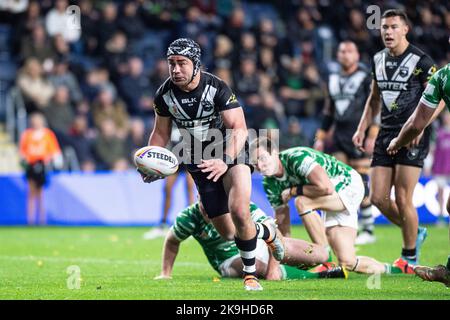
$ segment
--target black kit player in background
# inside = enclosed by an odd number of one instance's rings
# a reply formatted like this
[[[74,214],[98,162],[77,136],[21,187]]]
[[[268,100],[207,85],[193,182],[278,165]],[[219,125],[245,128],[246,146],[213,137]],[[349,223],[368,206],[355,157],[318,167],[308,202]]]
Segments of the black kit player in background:
[[[373,77],[370,95],[366,103],[364,112],[353,138],[354,145],[364,152],[363,143],[366,131],[376,115],[381,112],[380,130],[375,143],[372,161],[370,197],[372,203],[393,223],[401,228],[403,240],[401,257],[393,263],[400,267],[409,264],[418,264],[420,248],[427,235],[426,228],[419,227],[417,212],[413,204],[413,192],[418,181],[423,163],[429,151],[430,135],[430,126],[407,147],[402,148],[395,156],[388,155],[386,150],[391,140],[397,136],[403,125],[414,111],[426,86],[427,82],[436,69],[432,59],[420,49],[409,43],[406,37],[409,30],[408,19],[405,13],[400,10],[388,10],[382,14],[381,25],[381,35],[385,48],[374,55],[372,66]],[[395,185],[395,201],[390,200],[391,187]]]
[[[191,162],[185,166],[193,178],[206,211],[214,226],[225,239],[232,240],[233,236],[242,258],[244,275],[244,289],[249,290],[263,290],[256,276],[255,259],[258,238],[265,240],[277,260],[284,258],[284,246],[281,235],[277,235],[276,226],[272,219],[270,223],[263,224],[253,222],[249,210],[251,190],[251,166],[247,157],[245,163],[237,163],[236,159],[241,159],[241,152],[248,153],[246,146],[248,133],[243,111],[231,89],[219,78],[209,73],[201,71],[201,50],[198,44],[190,39],[180,38],[170,44],[167,51],[167,58],[170,76],[160,87],[155,96],[155,123],[148,145],[165,147],[170,139],[172,119],[181,131],[188,131],[192,139],[184,147],[183,152],[190,153]],[[198,151],[202,152],[211,143],[217,144],[217,141],[208,141],[208,132],[212,129],[219,129],[222,133],[221,147],[224,151],[223,157],[214,156],[205,160],[201,154],[201,163],[195,163]],[[143,175],[144,182],[153,182],[161,177]],[[195,138],[202,142],[202,150],[193,150]],[[231,134],[227,135],[226,129],[232,129]]]
[[[372,213],[372,206],[368,197],[369,193],[368,185],[369,181],[370,156],[378,129],[378,125],[372,123],[365,140],[366,152],[362,152],[353,145],[352,138],[363,112],[365,103],[370,92],[371,77],[367,69],[358,63],[360,57],[357,46],[353,41],[345,40],[339,44],[337,52],[337,60],[341,67],[341,71],[330,74],[328,81],[328,98],[323,112],[324,116],[321,127],[316,133],[314,148],[320,151],[324,151],[325,141],[332,127],[334,127],[332,140],[331,152],[335,158],[351,166],[362,176],[365,187],[365,197],[360,207],[359,218],[360,232],[355,241],[356,245],[375,243],[374,228],[374,219]]]

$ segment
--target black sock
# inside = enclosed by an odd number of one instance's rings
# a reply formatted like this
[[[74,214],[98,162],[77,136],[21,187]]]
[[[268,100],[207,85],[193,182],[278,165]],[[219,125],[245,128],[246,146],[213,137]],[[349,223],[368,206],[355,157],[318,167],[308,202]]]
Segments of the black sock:
[[[235,236],[235,241],[236,245],[240,252],[241,258],[244,266],[243,269],[244,276],[248,275],[252,275],[256,276],[256,254],[257,238],[256,234],[255,237],[251,239],[247,240],[243,240]]]
[[[374,218],[372,212],[372,205],[371,205],[363,207],[361,205],[360,210],[359,223],[361,227],[361,230],[370,234],[373,234],[374,228]]]
[[[448,257],[446,268],[449,270],[450,270],[450,254]]]
[[[416,248],[412,249],[404,249],[403,247],[401,255],[405,258],[409,260],[414,260],[414,262],[417,258],[416,253]]]

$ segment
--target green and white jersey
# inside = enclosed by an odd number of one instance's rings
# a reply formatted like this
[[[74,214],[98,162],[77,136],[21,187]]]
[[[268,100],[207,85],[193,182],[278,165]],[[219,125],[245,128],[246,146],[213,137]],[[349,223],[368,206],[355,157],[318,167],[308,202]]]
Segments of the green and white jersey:
[[[335,187],[336,193],[346,188],[352,182],[351,172],[354,171],[351,167],[339,161],[332,156],[307,147],[295,147],[282,151],[279,155],[284,171],[284,175],[280,178],[272,176],[263,178],[263,186],[269,201],[273,208],[275,209],[283,205],[281,194],[285,189],[302,184],[302,185],[309,184],[307,177],[311,172],[315,166],[320,165],[327,172],[328,176],[332,181]]]
[[[446,105],[448,110],[450,111],[450,63],[445,66],[436,72],[434,74],[429,81],[426,88],[423,93],[420,102],[432,108],[437,108],[437,107],[442,98]]]
[[[234,241],[225,241],[211,223],[207,223],[203,217],[200,211],[198,202],[197,202],[179,213],[171,229],[176,238],[180,241],[186,240],[189,236],[193,236],[200,244],[210,264],[216,271],[220,273],[219,266],[227,259],[239,254],[239,252]],[[252,202],[250,205],[250,210],[253,222],[262,222],[269,218],[267,215]]]

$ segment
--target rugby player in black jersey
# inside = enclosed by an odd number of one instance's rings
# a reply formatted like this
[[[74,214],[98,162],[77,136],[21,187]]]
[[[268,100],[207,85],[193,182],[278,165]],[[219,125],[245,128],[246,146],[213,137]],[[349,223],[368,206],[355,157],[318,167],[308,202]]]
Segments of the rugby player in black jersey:
[[[368,197],[368,185],[369,181],[370,157],[373,147],[366,148],[366,152],[362,152],[354,146],[351,141],[363,112],[366,101],[370,92],[371,78],[368,69],[359,63],[360,56],[356,45],[353,41],[345,40],[339,44],[337,52],[337,60],[341,67],[340,72],[330,73],[328,81],[328,97],[324,109],[321,128],[317,130],[315,139],[314,148],[320,151],[324,151],[324,141],[333,126],[334,127],[331,147],[330,151],[336,159],[348,164],[352,167],[362,176],[365,187],[365,197],[361,205],[359,215],[360,232],[354,243],[358,245],[375,242],[374,230],[374,219],[372,213],[372,206]],[[368,132],[365,143],[366,147],[373,144],[378,130],[378,125],[372,124]]]
[[[280,233],[277,237],[277,231],[273,218],[267,223],[253,223],[249,209],[251,189],[251,167],[249,163],[247,138],[248,134],[243,111],[236,98],[226,83],[212,74],[201,71],[201,50],[198,44],[191,39],[181,38],[171,43],[167,51],[167,58],[170,76],[160,87],[155,96],[155,123],[148,145],[165,147],[170,139],[172,120],[176,123],[183,137],[183,159],[187,169],[193,178],[206,211],[214,226],[223,237],[228,240],[234,239],[240,252],[243,263],[244,279],[244,289],[249,290],[263,290],[256,276],[255,262],[257,239],[261,238],[269,245],[275,258],[280,261],[284,256],[284,246]],[[161,177],[143,175],[144,182],[151,182]],[[208,156],[207,150],[219,145],[221,150]],[[210,139],[210,133],[215,134],[215,139]],[[221,135],[217,140],[217,131]]]
[[[366,103],[364,112],[353,138],[354,145],[364,152],[363,142],[366,130],[373,121],[374,117],[381,112],[380,130],[375,143],[372,161],[370,197],[372,203],[392,222],[401,228],[403,240],[401,257],[394,263],[398,266],[414,265],[418,263],[420,248],[427,235],[426,228],[419,227],[417,212],[413,204],[413,192],[418,181],[423,163],[429,149],[430,128],[425,129],[423,133],[408,146],[401,149],[394,155],[389,155],[386,150],[391,140],[397,136],[403,125],[414,111],[426,86],[427,82],[436,68],[431,58],[421,50],[408,42],[406,36],[409,30],[408,19],[405,13],[401,10],[391,9],[383,13],[381,21],[381,35],[385,48],[374,55],[372,66],[373,78],[369,97]],[[391,187],[395,186],[395,201],[390,200]]]

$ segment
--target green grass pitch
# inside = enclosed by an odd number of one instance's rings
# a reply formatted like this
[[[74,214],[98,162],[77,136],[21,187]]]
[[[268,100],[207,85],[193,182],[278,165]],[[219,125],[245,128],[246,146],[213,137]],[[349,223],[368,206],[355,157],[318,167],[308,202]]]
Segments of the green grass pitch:
[[[413,299],[450,300],[450,291],[441,284],[425,282],[412,275],[382,275],[380,279],[350,272],[349,279],[272,281],[262,281],[265,290],[259,292],[245,292],[240,279],[221,279],[210,266],[195,240],[187,240],[182,245],[174,268],[173,279],[156,281],[152,278],[159,274],[163,238],[151,241],[141,239],[146,228],[76,227],[1,227],[0,232],[0,299],[187,299],[257,300],[362,299]],[[399,228],[390,226],[377,226],[376,233],[378,240],[375,244],[358,247],[358,255],[372,256],[383,262],[392,262],[399,256],[401,240]],[[422,251],[421,263],[428,265],[443,264],[450,252],[447,228],[428,227],[429,234]],[[293,228],[293,236],[307,239],[304,229],[297,226]],[[79,270],[81,281],[78,290],[76,278]]]

